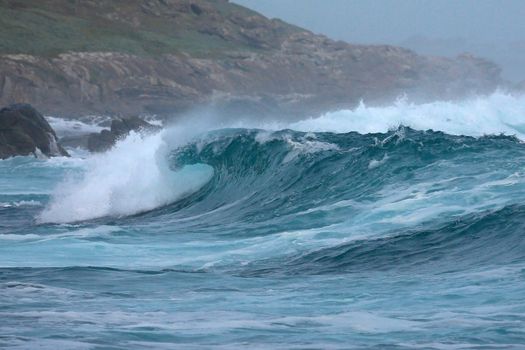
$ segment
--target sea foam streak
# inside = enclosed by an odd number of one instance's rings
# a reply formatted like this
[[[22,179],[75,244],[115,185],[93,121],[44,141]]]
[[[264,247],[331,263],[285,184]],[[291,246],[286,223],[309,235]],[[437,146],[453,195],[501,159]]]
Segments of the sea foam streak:
[[[84,165],[85,171],[80,178],[70,177],[60,184],[55,191],[51,202],[41,214],[38,220],[43,223],[48,222],[61,223],[85,220],[106,216],[118,216],[131,215],[156,208],[170,203],[198,189],[210,179],[213,173],[213,168],[205,165],[197,165],[187,166],[177,171],[173,171],[169,166],[167,156],[172,147],[165,139],[175,139],[166,135],[173,136],[169,129],[156,134],[143,136],[133,132],[126,138],[120,141],[109,151],[103,154],[96,154],[87,159]]]

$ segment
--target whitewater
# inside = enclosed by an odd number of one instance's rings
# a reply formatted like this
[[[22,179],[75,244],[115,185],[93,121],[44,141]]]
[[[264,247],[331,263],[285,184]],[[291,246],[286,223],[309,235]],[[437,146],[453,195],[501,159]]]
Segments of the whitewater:
[[[414,104],[403,98],[389,106],[371,107],[363,103],[351,110],[336,111],[294,122],[255,121],[247,117],[225,124],[208,117],[183,119],[154,134],[132,133],[104,154],[91,154],[71,148],[72,158],[38,159],[20,156],[0,162],[0,348],[84,349],[262,348],[385,349],[522,349],[525,342],[525,96],[500,93],[463,100]],[[102,129],[98,123],[48,118],[59,136]]]

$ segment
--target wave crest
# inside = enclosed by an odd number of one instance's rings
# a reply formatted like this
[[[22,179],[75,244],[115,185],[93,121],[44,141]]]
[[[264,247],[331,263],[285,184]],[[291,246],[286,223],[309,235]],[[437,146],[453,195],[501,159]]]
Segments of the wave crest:
[[[390,129],[403,125],[419,130],[429,130],[440,131],[453,135],[460,135],[477,136],[503,134],[516,136],[525,141],[525,95],[511,95],[500,91],[485,97],[479,97],[461,101],[439,101],[421,104],[411,103],[405,99],[399,99],[395,104],[384,107],[371,107],[362,103],[356,108],[352,110],[342,110],[328,113],[316,118],[312,118],[294,123],[288,126],[292,129],[302,131],[308,131],[345,132],[356,131],[363,134],[382,132],[386,132]]]
[[[107,153],[95,155],[85,160],[80,173],[72,174],[57,186],[50,203],[37,219],[42,223],[60,223],[80,221],[107,216],[127,216],[154,209],[173,202],[196,190],[202,186],[212,177],[213,171],[209,166],[201,165],[188,166],[176,171],[171,170],[167,160],[169,147],[164,137],[165,133],[161,132],[154,135],[142,135],[135,133],[120,141]]]

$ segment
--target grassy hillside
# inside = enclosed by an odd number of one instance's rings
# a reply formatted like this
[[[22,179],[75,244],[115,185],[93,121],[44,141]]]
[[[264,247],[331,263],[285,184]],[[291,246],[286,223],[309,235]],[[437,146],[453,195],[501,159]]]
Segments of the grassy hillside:
[[[110,1],[92,0],[0,0],[0,53],[16,54],[21,53],[48,56],[53,56],[59,53],[73,51],[107,51],[128,53],[138,55],[153,55],[184,52],[194,56],[207,56],[235,50],[253,50],[270,49],[284,34],[298,29],[280,22],[271,21],[243,7],[220,0],[209,0],[187,1],[183,0],[167,1],[116,0]],[[253,28],[248,27],[255,24]]]
[[[277,20],[271,20],[252,11],[224,0],[0,0],[0,105],[27,101],[46,113],[58,115],[103,114],[112,115],[146,113],[169,115],[186,111],[196,106],[211,104],[229,114],[244,113],[274,115],[308,115],[355,105],[361,100],[382,103],[405,93],[420,99],[451,98],[492,90],[500,83],[499,69],[489,62],[468,56],[452,59],[420,56],[408,50],[389,46],[352,45],[331,40]]]

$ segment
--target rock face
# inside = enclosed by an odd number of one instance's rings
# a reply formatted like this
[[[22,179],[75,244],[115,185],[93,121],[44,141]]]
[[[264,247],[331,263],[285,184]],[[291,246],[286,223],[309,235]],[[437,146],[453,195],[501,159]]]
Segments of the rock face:
[[[132,131],[141,132],[151,132],[158,131],[160,127],[155,126],[137,117],[130,117],[126,118],[122,118],[114,119],[111,124],[110,130],[103,130],[99,133],[90,134],[87,140],[87,147],[90,152],[102,152],[107,150],[113,146],[118,139],[127,135]]]
[[[57,138],[55,133],[43,116],[31,106],[26,104],[15,104],[0,110],[0,159],[21,155],[21,156],[32,155],[36,156],[40,153],[50,157],[55,156],[68,156],[67,152],[57,143]]]
[[[327,110],[354,106],[361,100],[374,103],[387,102],[405,93],[413,100],[462,98],[467,95],[492,92],[501,82],[499,68],[490,62],[467,55],[451,58],[427,57],[399,47],[356,45],[335,41],[277,20],[272,20],[224,0],[117,0],[113,1],[39,0],[0,0],[0,103],[31,102],[46,113],[57,115],[102,114],[124,115],[145,114],[168,115],[185,111],[196,106],[212,105],[226,114],[242,113],[268,115],[299,116],[316,114]],[[29,19],[23,23],[9,21],[18,17]],[[40,45],[25,45],[35,41]],[[36,38],[27,42],[26,37]]]

